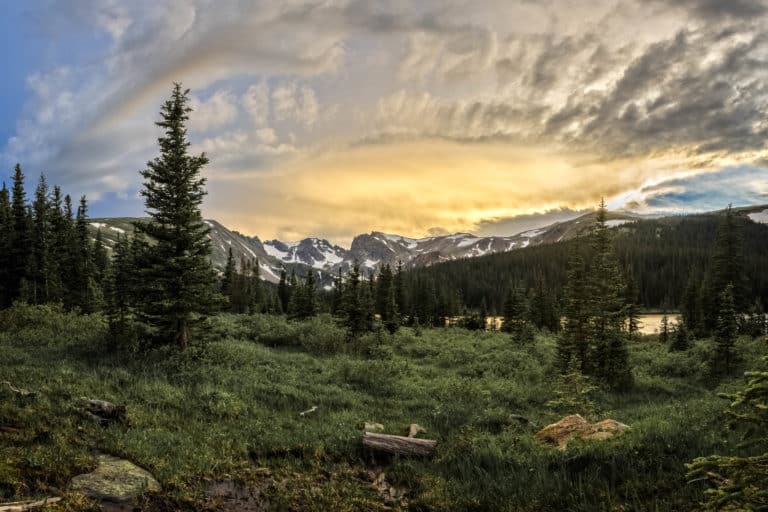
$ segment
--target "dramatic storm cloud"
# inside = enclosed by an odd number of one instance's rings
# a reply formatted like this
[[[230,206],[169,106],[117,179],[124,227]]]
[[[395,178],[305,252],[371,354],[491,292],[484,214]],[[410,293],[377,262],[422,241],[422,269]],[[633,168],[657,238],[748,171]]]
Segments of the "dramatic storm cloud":
[[[318,234],[342,242],[357,233],[374,229],[416,236],[440,230],[506,234],[570,216],[607,196],[612,207],[644,211],[692,211],[766,201],[765,139],[768,134],[768,11],[763,1],[715,0],[373,1],[338,0],[283,2],[180,0],[133,2],[84,0],[61,3],[43,1],[1,6],[8,82],[0,107],[1,163],[8,173],[19,160],[32,177],[42,172],[74,194],[87,192],[97,215],[141,215],[139,169],[154,155],[157,132],[152,123],[174,80],[192,89],[194,110],[190,130],[195,150],[209,153],[209,193],[205,214],[248,233],[289,239]]]

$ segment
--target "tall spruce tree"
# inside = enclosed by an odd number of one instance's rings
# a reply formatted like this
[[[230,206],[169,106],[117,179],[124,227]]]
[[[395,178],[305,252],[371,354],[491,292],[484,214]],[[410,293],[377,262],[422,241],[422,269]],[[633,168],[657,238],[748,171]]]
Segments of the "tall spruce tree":
[[[404,271],[402,261],[398,259],[396,270],[393,279],[395,298],[397,309],[402,318],[403,313],[407,311],[407,307],[406,298],[404,278],[403,273]]]
[[[114,247],[113,260],[108,271],[105,286],[105,299],[106,311],[113,339],[122,341],[128,333],[135,300],[132,284],[137,271],[131,249],[131,243],[127,237],[119,235]]]
[[[281,306],[281,311],[287,313],[288,311],[289,304],[290,298],[290,292],[285,269],[281,269],[280,276],[277,293]]]
[[[718,302],[720,309],[717,316],[717,323],[715,333],[715,351],[712,359],[710,365],[712,375],[716,377],[724,375],[728,375],[732,373],[736,360],[735,344],[738,332],[738,322],[733,290],[733,285],[728,284],[718,298]]]
[[[24,187],[24,176],[20,164],[16,164],[14,171],[12,192],[11,211],[11,220],[12,228],[8,267],[9,277],[8,289],[11,302],[19,297],[22,282],[25,278],[27,267],[31,253],[30,230],[26,201],[26,195]]]
[[[50,225],[51,229],[50,254],[49,300],[63,303],[66,296],[66,279],[64,270],[70,268],[68,264],[68,241],[72,235],[71,220],[67,221],[63,207],[63,200],[60,186],[54,186],[50,207]]]
[[[101,229],[98,229],[92,247],[93,255],[94,279],[101,287],[107,275],[109,263],[109,256],[107,248],[104,242]]]
[[[397,307],[396,288],[395,286],[390,286],[388,292],[384,309],[382,316],[384,326],[391,334],[395,334],[399,328],[401,323],[400,315]]]
[[[71,245],[73,253],[73,265],[72,270],[73,278],[70,293],[73,297],[73,304],[85,313],[91,313],[99,308],[101,300],[101,291],[97,286],[95,275],[95,268],[93,260],[93,249],[88,228],[88,209],[86,196],[82,195],[76,216],[74,236]]]
[[[31,232],[31,245],[32,249],[26,273],[27,275],[28,289],[30,296],[25,298],[28,302],[39,304],[49,302],[49,279],[51,275],[51,267],[50,262],[51,258],[50,249],[51,238],[49,191],[45,176],[41,174],[35,193],[35,198],[32,206],[33,216],[33,228]]]
[[[626,344],[627,340],[624,324],[627,315],[625,298],[626,286],[613,248],[611,235],[607,222],[607,209],[603,199],[599,206],[593,231],[591,235],[591,259],[587,265],[578,250],[573,254],[569,264],[568,279],[565,291],[565,312],[566,319],[564,330],[558,341],[558,364],[562,373],[574,368],[586,375],[595,377],[598,381],[614,389],[626,389],[632,384],[632,377]]]
[[[523,302],[521,293],[517,287],[511,286],[508,290],[502,309],[503,322],[501,327],[501,331],[511,333],[513,332],[517,322],[520,322],[524,317]]]
[[[672,341],[669,348],[670,351],[683,351],[688,350],[689,346],[689,336],[688,331],[684,322],[678,322],[674,328],[672,336]]]
[[[715,300],[708,304],[708,311],[705,311],[705,325],[710,332],[718,328],[717,321],[718,315],[723,306],[719,302],[726,287],[731,284],[735,310],[739,313],[745,312],[747,306],[745,302],[746,290],[746,280],[744,272],[743,253],[743,245],[740,229],[740,222],[729,205],[724,214],[718,229],[711,262],[707,293]]]
[[[12,282],[10,269],[11,261],[11,247],[13,231],[12,213],[10,199],[10,194],[4,181],[0,193],[0,308],[7,307],[11,302],[11,289]]]
[[[630,386],[632,380],[625,334],[623,327],[627,315],[625,299],[625,283],[613,248],[611,233],[607,224],[607,206],[602,199],[597,212],[595,228],[592,237],[593,258],[591,263],[588,281],[588,300],[591,318],[590,323],[590,345],[593,353],[590,358],[594,375],[605,383],[614,388],[625,389]]]
[[[228,250],[227,262],[222,276],[221,287],[220,287],[222,295],[231,300],[232,291],[236,270],[236,265],[231,245]]]
[[[669,341],[670,331],[670,327],[668,315],[665,313],[662,317],[660,324],[659,337],[659,342],[666,345]]]
[[[182,89],[181,84],[175,83],[169,100],[164,103],[160,112],[161,120],[155,123],[165,131],[158,140],[160,155],[150,162],[141,174],[145,180],[142,192],[150,221],[136,223],[136,230],[152,238],[156,243],[147,247],[147,267],[143,268],[144,286],[141,314],[145,321],[158,328],[161,339],[170,337],[182,351],[186,348],[192,336],[191,329],[202,316],[215,310],[221,303],[215,291],[215,274],[209,258],[211,252],[208,227],[203,221],[200,209],[204,197],[206,180],[199,174],[208,161],[204,153],[196,156],[190,155],[186,124],[189,118],[189,91]]]
[[[557,365],[561,373],[576,369],[583,374],[587,374],[589,367],[588,357],[590,338],[590,331],[589,327],[590,315],[587,300],[587,272],[586,265],[580,251],[577,250],[572,254],[568,264],[567,280],[564,292],[564,311],[565,320],[563,329],[557,339]]]
[[[634,337],[638,333],[640,325],[639,324],[640,309],[638,305],[638,290],[634,275],[630,270],[627,275],[626,280],[625,296],[626,308],[626,319],[627,332],[630,338]]]

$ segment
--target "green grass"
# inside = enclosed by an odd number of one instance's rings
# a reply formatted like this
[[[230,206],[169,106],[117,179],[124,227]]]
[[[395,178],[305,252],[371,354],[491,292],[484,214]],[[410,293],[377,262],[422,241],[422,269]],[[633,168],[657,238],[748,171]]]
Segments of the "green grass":
[[[534,345],[518,345],[505,334],[446,329],[425,330],[419,338],[406,328],[394,336],[372,334],[349,347],[341,330],[325,317],[295,324],[278,317],[221,315],[209,320],[205,334],[185,354],[162,348],[146,354],[121,353],[111,345],[104,319],[100,315],[77,316],[46,307],[18,307],[0,313],[0,378],[38,393],[34,400],[17,398],[6,387],[0,388],[0,426],[14,426],[19,432],[0,435],[0,502],[62,492],[72,476],[93,468],[96,450],[122,456],[151,471],[164,486],[161,495],[150,497],[146,508],[199,510],[203,491],[211,480],[239,479],[261,489],[274,510],[380,510],[384,505],[363,474],[374,464],[385,467],[389,480],[409,488],[412,510],[584,510],[694,510],[705,484],[686,484],[684,464],[699,455],[735,452],[735,440],[724,435],[721,412],[726,404],[715,393],[736,388],[744,381],[738,377],[713,389],[706,385],[706,364],[711,342],[699,341],[688,353],[671,353],[654,342],[639,342],[630,347],[636,385],[628,394],[598,393],[596,419],[610,417],[633,426],[626,435],[604,442],[574,442],[565,453],[534,442],[533,429],[513,417],[520,414],[541,427],[563,416],[545,404],[554,397],[554,337],[538,334]],[[374,460],[361,448],[361,426],[366,420],[383,423],[387,433],[404,435],[411,422],[422,424],[439,443],[436,456],[429,460]],[[128,423],[101,428],[77,413],[78,397],[99,398],[127,405]],[[743,339],[739,343],[744,368],[754,368],[767,347],[761,342]],[[314,405],[319,409],[303,418],[298,414]],[[85,506],[73,497],[68,510]]]

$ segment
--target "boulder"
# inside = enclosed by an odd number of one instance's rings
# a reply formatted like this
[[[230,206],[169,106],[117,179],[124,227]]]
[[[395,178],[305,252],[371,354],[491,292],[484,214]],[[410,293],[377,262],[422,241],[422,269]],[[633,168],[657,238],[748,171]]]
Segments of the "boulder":
[[[571,415],[563,418],[555,423],[548,425],[535,434],[535,438],[539,441],[557,446],[561,450],[565,450],[570,440],[574,438],[592,440],[603,440],[608,439],[624,432],[631,427],[612,419],[606,419],[596,423],[592,424],[579,415]]]
[[[98,455],[98,467],[91,473],[76,476],[72,480],[70,487],[72,491],[82,494],[94,500],[116,503],[127,503],[146,492],[156,492],[161,489],[160,485],[150,473],[129,461],[106,455]]]

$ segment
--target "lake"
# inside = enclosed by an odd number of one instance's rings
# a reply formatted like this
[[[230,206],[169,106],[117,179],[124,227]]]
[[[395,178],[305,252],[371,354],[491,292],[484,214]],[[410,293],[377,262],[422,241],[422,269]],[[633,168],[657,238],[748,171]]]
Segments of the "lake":
[[[660,330],[663,314],[644,314],[639,316],[639,332],[642,334],[657,334]],[[488,317],[488,323],[489,327],[493,325],[498,329],[501,325],[503,317],[497,316],[495,317]],[[673,313],[667,314],[670,328],[679,321],[679,314]],[[457,319],[453,319],[454,322]]]

